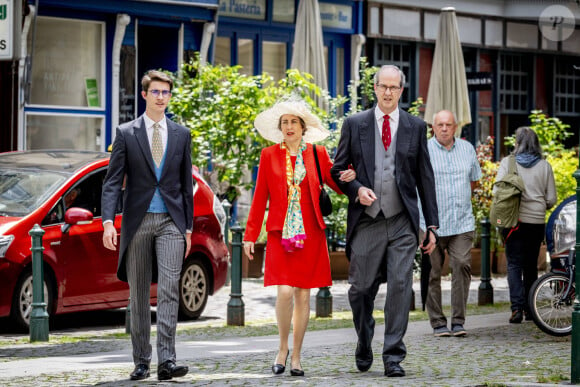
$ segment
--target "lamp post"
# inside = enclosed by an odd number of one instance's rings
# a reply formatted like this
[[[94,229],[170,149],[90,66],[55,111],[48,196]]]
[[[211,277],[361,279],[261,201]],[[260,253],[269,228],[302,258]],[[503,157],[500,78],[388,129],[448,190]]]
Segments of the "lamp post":
[[[230,299],[227,306],[227,326],[245,326],[245,312],[244,303],[242,299],[242,275],[241,271],[242,249],[242,234],[244,230],[242,227],[237,224],[231,228],[232,234],[232,258],[231,281],[231,288]]]
[[[490,262],[490,222],[487,217],[481,221],[481,280],[478,291],[478,305],[484,305],[493,304],[493,286],[491,285]]]
[[[333,308],[333,300],[331,292],[329,287],[321,287],[317,293],[316,298],[316,317],[331,317]],[[325,231],[327,242],[327,246],[330,247],[330,223],[325,221],[327,227],[326,227]]]
[[[47,312],[47,305],[44,299],[44,286],[43,263],[42,251],[44,250],[42,243],[42,238],[45,232],[37,223],[29,232],[31,236],[32,244],[31,250],[32,254],[33,294],[33,300],[30,321],[30,342],[43,341],[49,341],[49,324],[48,322],[49,316]]]

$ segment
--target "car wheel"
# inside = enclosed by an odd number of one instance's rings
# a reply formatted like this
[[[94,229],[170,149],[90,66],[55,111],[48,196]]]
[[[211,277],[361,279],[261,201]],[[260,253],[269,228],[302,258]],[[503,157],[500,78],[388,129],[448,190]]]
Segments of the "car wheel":
[[[200,260],[196,259],[189,259],[184,263],[179,284],[180,296],[179,300],[180,308],[180,316],[187,319],[197,319],[202,313],[207,303],[208,295],[209,278],[206,269]]]
[[[17,283],[14,291],[11,315],[13,321],[19,329],[29,330],[33,299],[33,277],[31,269],[27,269],[21,276]],[[51,311],[53,302],[52,289],[47,283],[47,279],[45,277],[44,284],[44,300],[47,305],[47,311]]]

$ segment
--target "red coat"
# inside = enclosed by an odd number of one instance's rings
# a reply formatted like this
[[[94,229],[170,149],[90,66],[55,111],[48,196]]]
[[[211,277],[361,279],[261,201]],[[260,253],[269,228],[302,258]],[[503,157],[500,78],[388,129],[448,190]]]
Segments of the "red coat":
[[[255,190],[244,237],[245,241],[255,242],[260,233],[268,200],[270,199],[268,218],[266,224],[266,231],[282,230],[288,206],[286,174],[286,150],[281,148],[279,143],[262,149]],[[311,195],[311,199],[314,205],[316,218],[321,229],[325,229],[326,227],[319,205],[319,196],[321,191],[314,156],[312,144],[307,144],[307,149],[303,152],[303,157],[309,189],[301,191],[302,195]],[[332,162],[324,146],[317,145],[317,151],[323,182],[338,193],[342,193],[330,175],[330,170]]]

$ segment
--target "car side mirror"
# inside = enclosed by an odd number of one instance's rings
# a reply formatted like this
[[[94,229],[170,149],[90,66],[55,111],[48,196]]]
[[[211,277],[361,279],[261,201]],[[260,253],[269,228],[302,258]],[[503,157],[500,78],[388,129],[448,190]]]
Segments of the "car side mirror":
[[[68,232],[68,231],[72,225],[77,225],[88,224],[92,223],[93,219],[93,215],[91,211],[78,207],[73,207],[68,209],[65,213],[64,219],[65,223],[60,230],[64,233]]]

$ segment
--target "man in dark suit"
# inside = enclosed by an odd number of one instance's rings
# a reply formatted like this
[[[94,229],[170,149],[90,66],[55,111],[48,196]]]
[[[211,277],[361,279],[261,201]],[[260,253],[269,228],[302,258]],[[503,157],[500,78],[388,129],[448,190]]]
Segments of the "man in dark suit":
[[[405,76],[397,66],[385,65],[375,74],[374,85],[377,103],[375,107],[346,118],[343,125],[334,165],[331,171],[333,178],[349,199],[347,222],[347,256],[350,260],[349,279],[349,299],[358,340],[355,356],[357,368],[363,372],[368,370],[373,363],[372,344],[375,322],[372,316],[375,297],[381,282],[387,281],[387,297],[384,308],[385,316],[385,331],[382,358],[385,368],[385,375],[391,377],[405,376],[405,372],[400,363],[406,357],[406,348],[403,342],[403,337],[406,331],[412,294],[412,275],[414,259],[418,244],[419,218],[417,192],[421,200],[423,213],[430,231],[426,233],[426,240],[422,247],[426,253],[431,253],[436,245],[438,218],[433,172],[428,153],[425,122],[398,108],[398,104],[405,82]],[[348,183],[339,180],[339,171],[347,169],[351,164],[356,172],[356,179]]]
[[[124,206],[121,228],[121,238],[117,276],[120,280],[128,282],[130,287],[131,335],[135,368],[130,376],[133,381],[148,378],[152,351],[150,341],[151,320],[150,311],[150,284],[157,281],[157,332],[158,380],[165,380],[186,375],[189,367],[176,365],[175,336],[179,303],[179,279],[184,258],[189,253],[193,223],[193,187],[190,131],[166,118],[165,111],[170,98],[173,82],[165,73],[151,70],[142,79],[142,96],[146,102],[146,113],[133,121],[122,125],[117,128],[107,175],[103,184],[102,201],[103,224],[104,228],[103,241],[105,248],[116,250],[117,234],[113,223],[119,198],[122,193]]]

